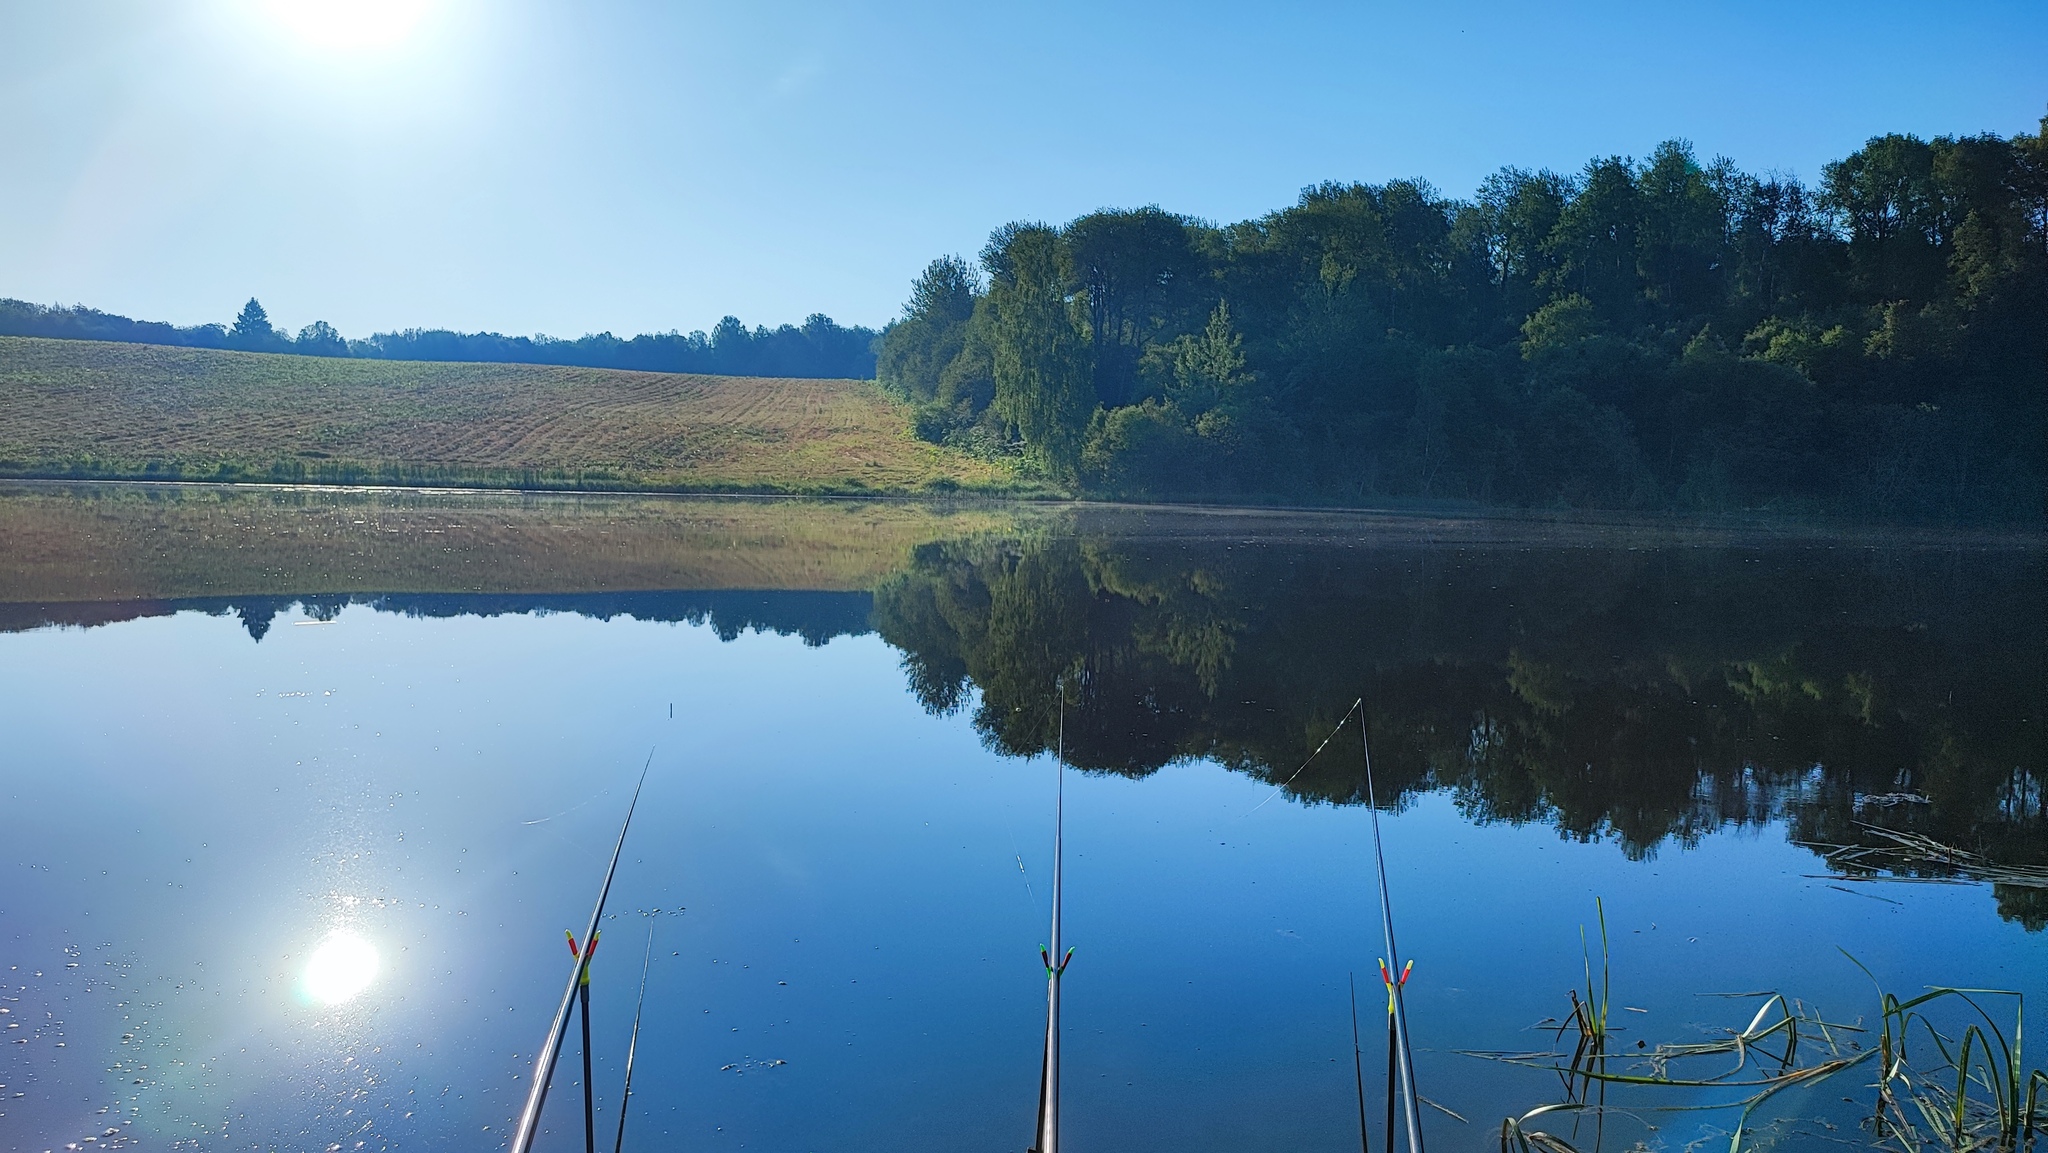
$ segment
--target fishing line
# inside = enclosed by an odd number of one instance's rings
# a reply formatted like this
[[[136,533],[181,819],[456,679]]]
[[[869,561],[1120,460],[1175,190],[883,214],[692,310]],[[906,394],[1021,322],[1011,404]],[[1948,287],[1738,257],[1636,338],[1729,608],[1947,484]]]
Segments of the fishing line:
[[[1286,790],[1341,731],[1352,715],[1362,707],[1362,698],[1359,698],[1318,746],[1312,754],[1279,786],[1258,804],[1240,816],[1250,816]]]
[[[552,816],[522,822],[522,826],[532,826],[552,821],[586,807],[610,792],[608,786],[577,804]]]
[[[1033,910],[1037,909],[1035,893],[1029,881],[1028,869],[1022,859],[1020,845],[1014,825],[1009,828],[1013,849],[1013,855],[1017,864],[1027,892],[1027,897]]]

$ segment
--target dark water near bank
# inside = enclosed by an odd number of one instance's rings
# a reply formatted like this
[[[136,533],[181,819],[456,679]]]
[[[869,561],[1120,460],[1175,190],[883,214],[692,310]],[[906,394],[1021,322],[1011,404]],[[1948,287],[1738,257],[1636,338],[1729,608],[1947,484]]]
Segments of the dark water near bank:
[[[609,1135],[646,932],[655,931],[628,1147],[760,1150],[1026,1148],[1036,1105],[1058,677],[1080,686],[1069,709],[1065,1139],[1074,1151],[1357,1147],[1347,976],[1359,974],[1371,1114],[1381,1111],[1379,941],[1361,753],[1354,733],[1313,752],[1357,697],[1365,699],[1422,1083],[1435,1148],[1497,1148],[1499,1120],[1556,1098],[1556,1078],[1464,1052],[1542,1049],[1584,970],[1581,930],[1604,904],[1623,1043],[1691,1040],[1754,1011],[1702,993],[1781,989],[1848,1021],[1873,1015],[1872,976],[1903,993],[1934,983],[2042,991],[2048,963],[2048,889],[1972,877],[2048,863],[2048,558],[2037,540],[1735,532],[1557,523],[1084,511],[940,525],[846,580],[779,579],[778,588],[620,588],[565,547],[558,579],[441,581],[436,559],[377,567],[420,537],[365,528],[280,568],[265,550],[340,498],[302,496],[234,511],[232,532],[151,519],[152,585],[71,600],[48,573],[135,567],[117,551],[77,561],[37,528],[40,582],[0,599],[0,1149],[57,1149],[92,1135],[117,1148],[501,1148],[569,960],[559,933],[580,926],[640,764],[653,766],[617,884],[594,987],[600,1133]],[[1885,827],[1971,851],[1975,866],[1873,857],[1918,881],[1839,875],[1813,844],[1882,844]],[[1866,1077],[1773,1099],[1775,1131],[1790,1142],[1841,1116]],[[624,534],[633,518],[601,501],[497,509],[506,528],[598,516]],[[581,1126],[573,1044],[551,1101],[548,1149],[576,1148]],[[1728,1126],[1726,1114],[1659,1114],[1652,1139],[1675,1149]],[[129,506],[78,495],[76,523],[112,541]],[[339,933],[374,952],[334,973],[314,953]],[[475,540],[464,572],[492,571],[491,541]]]

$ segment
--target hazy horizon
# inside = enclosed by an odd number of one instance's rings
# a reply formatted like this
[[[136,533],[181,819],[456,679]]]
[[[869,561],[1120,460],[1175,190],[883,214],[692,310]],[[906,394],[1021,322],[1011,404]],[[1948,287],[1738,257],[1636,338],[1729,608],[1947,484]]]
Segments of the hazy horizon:
[[[843,324],[880,326],[897,313],[912,277],[937,253],[975,253],[991,228],[1011,219],[1065,220],[1100,207],[1150,205],[1227,223],[1282,207],[1315,182],[1422,177],[1458,197],[1503,164],[1572,171],[1597,154],[1645,155],[1664,138],[1691,139],[1700,155],[1807,178],[1875,133],[2028,132],[2044,111],[2048,80],[2031,45],[2048,40],[2048,8],[1729,4],[1705,16],[1600,4],[1562,15],[1481,4],[1265,12],[1203,7],[1042,5],[1026,15],[906,5],[864,18],[815,2],[737,9],[611,4],[573,14],[531,2],[485,6],[477,0],[368,0],[337,19],[322,0],[194,0],[168,5],[116,2],[0,9],[1,143],[0,202],[17,225],[0,232],[0,295],[180,323],[225,322],[253,294],[288,330],[321,318],[353,336],[417,326],[570,336],[706,329],[727,313],[769,327],[822,311]]]

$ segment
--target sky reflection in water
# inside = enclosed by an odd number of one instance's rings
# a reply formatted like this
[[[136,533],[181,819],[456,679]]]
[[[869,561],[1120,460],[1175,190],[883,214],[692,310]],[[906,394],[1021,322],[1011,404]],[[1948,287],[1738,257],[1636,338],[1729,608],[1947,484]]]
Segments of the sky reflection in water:
[[[254,644],[244,619],[195,611],[0,636],[8,884],[0,892],[11,1029],[0,1063],[0,1149],[47,1149],[110,1129],[141,1147],[491,1147],[502,1141],[569,962],[560,931],[580,926],[639,764],[654,750],[653,770],[617,884],[594,984],[601,1130],[615,1103],[642,943],[656,934],[629,1142],[714,1148],[1023,1147],[1035,1104],[1052,764],[990,750],[1034,740],[1021,687],[1040,671],[994,652],[1038,619],[1082,625],[1106,712],[1132,667],[1166,706],[1142,743],[1116,744],[1123,722],[1078,726],[1084,772],[1068,780],[1067,1138],[1078,1149],[1346,1148],[1355,1137],[1346,975],[1371,979],[1379,950],[1363,810],[1347,804],[1273,802],[1267,771],[1243,758],[1318,739],[1302,701],[1232,696],[1256,665],[1348,682],[1451,669],[1417,697],[1451,697],[1470,748],[1475,710],[1455,671],[1496,660],[1483,609],[1433,635],[1425,611],[1398,618],[1411,640],[1345,669],[1310,637],[1263,652],[1294,601],[1322,611],[1313,557],[1282,557],[1278,570],[1215,568],[1242,612],[1202,639],[1193,607],[1155,632],[1118,604],[1147,580],[1143,547],[1111,558],[1016,548],[963,568],[958,548],[932,551],[879,587],[875,634],[845,622],[848,593],[790,594],[753,618],[790,634],[602,614],[404,615],[341,599],[282,611]],[[2048,955],[2020,900],[1974,885],[1840,885],[1788,837],[1794,826],[1830,828],[1831,785],[1763,762],[1716,784],[1779,796],[1727,830],[1697,798],[1619,797],[1666,834],[1558,835],[1576,819],[1570,796],[1510,810],[1514,783],[1559,793],[1540,756],[1457,774],[1384,678],[1386,763],[1417,786],[1385,825],[1425,1093],[1472,1123],[1431,1115],[1444,1148],[1488,1145],[1501,1116],[1550,1099],[1545,1076],[1460,1056],[1458,1049],[1535,1049],[1581,971],[1579,928],[1605,899],[1627,1029],[1656,1043],[1731,1016],[1702,992],[1782,987],[1849,1017],[1868,1013],[1869,987],[1838,946],[1897,989],[1938,982],[2037,988]],[[1643,711],[1627,682],[1588,677],[1524,626],[1522,704],[1480,701],[1508,745],[1583,750],[1590,698]],[[1824,717],[1751,712],[1722,732],[1678,710],[1711,781],[1748,739],[1845,747]],[[1944,724],[1945,747],[2038,758],[2038,738],[1989,730],[1966,700]],[[552,1099],[550,1149],[576,1144],[574,1043]],[[1656,762],[1667,734],[1608,720],[1616,762]],[[1932,618],[1947,652],[1970,652],[1968,612],[2011,610],[1988,595]],[[1311,796],[1343,798],[1350,765],[1338,761],[1305,777]],[[1960,579],[1971,589],[2026,588],[2039,563],[2023,557],[2014,576]],[[1098,593],[1077,609],[1053,596],[1069,565]],[[1610,659],[1699,649],[1665,634]],[[1505,594],[1529,594],[1535,578],[1501,561]],[[1005,600],[1035,571],[1038,612]],[[964,669],[965,696],[950,699],[937,670]],[[1920,690],[1877,669],[1882,690],[1907,699]],[[1226,663],[1199,657],[1217,635],[1233,638]],[[1859,756],[1907,755],[1872,737]],[[1676,1143],[1700,1121],[1668,1119]]]

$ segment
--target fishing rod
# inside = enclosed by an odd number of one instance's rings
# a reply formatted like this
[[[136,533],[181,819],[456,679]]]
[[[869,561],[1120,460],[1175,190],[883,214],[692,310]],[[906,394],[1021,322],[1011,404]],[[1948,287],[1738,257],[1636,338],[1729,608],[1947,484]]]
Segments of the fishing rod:
[[[1385,1092],[1386,1110],[1383,1146],[1391,1153],[1395,1148],[1396,1122],[1399,1099],[1399,1073],[1398,1034],[1394,1009],[1392,979],[1383,961],[1380,967],[1383,984],[1387,987],[1386,1030],[1387,1045],[1386,1062],[1386,1087]]]
[[[510,1153],[529,1153],[537,1133],[538,1122],[566,1034],[569,1015],[576,1004],[579,990],[586,983],[592,948],[584,948],[575,959],[564,993],[545,1042],[537,1054],[528,1096],[509,1147]],[[624,842],[654,754],[651,750],[626,814],[592,911],[584,940],[594,944]]]
[[[655,927],[655,923],[650,915],[648,935],[636,1007],[624,1071],[624,1082],[614,1149],[614,1153],[622,1153],[623,1138],[631,1095],[631,1084],[640,1026]]]
[[[1059,721],[1056,748],[1056,799],[1049,948],[1040,951],[1047,975],[1047,1021],[1041,1073],[1041,1090],[1035,1153],[1057,1153],[1059,1129],[1058,1114],[1059,1101],[1060,1043],[1059,1017],[1061,979],[1071,959],[1072,949],[1061,954],[1064,758],[1064,681],[1059,682]]]
[[[1409,1153],[1423,1153],[1419,1108],[1403,993],[1407,972],[1401,965],[1396,948],[1391,906],[1364,710],[1360,707],[1359,716],[1383,932],[1387,956],[1383,979],[1389,990],[1390,1022],[1390,1063],[1397,1070],[1403,1097]]]
[[[583,952],[583,974],[579,983],[580,1021],[582,1038],[583,1096],[586,1143],[586,1153],[595,1153],[593,1054],[590,1039],[591,1018],[590,1011],[590,964],[601,937],[601,930],[587,938]],[[577,951],[573,934],[569,934],[572,956]]]

